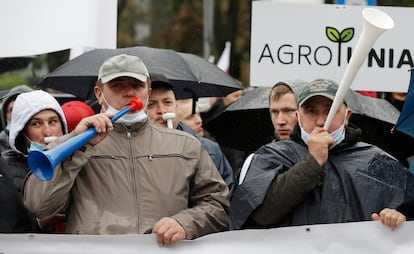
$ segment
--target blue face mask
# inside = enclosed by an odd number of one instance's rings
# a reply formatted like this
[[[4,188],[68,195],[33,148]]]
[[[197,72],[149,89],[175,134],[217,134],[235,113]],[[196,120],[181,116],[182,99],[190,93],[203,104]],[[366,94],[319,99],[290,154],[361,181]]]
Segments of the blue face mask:
[[[338,129],[331,133],[329,134],[332,135],[334,139],[334,143],[332,145],[329,149],[331,149],[342,142],[345,138],[345,122],[348,109],[346,109],[345,112],[345,118],[343,123]],[[304,141],[306,145],[308,144],[307,140],[309,135],[301,126],[300,117],[298,113],[298,121],[301,132],[301,137],[303,141]]]
[[[30,146],[28,150],[28,152],[33,151],[42,151],[44,150],[46,146],[45,144],[41,144],[36,142],[31,142]]]
[[[330,148],[331,149],[342,142],[345,138],[345,127],[343,123],[338,129],[331,133],[330,133],[333,137],[334,138],[334,142]]]
[[[7,134],[8,135],[9,135],[11,123],[8,121],[7,122],[7,123],[5,127],[5,131]]]

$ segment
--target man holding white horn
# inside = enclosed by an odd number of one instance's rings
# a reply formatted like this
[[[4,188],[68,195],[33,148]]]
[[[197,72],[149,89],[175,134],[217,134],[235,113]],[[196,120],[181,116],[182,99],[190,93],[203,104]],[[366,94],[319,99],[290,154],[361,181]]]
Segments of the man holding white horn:
[[[342,101],[327,131],[323,128],[338,87],[333,81],[320,79],[308,83],[298,95],[298,124],[291,136],[291,140],[273,142],[263,146],[256,151],[243,182],[235,188],[231,204],[231,229],[250,228],[263,228],[283,226],[380,220],[384,225],[394,230],[406,220],[406,216],[412,217],[414,213],[413,205],[414,195],[414,177],[394,158],[377,147],[363,142],[359,142],[360,130],[347,125],[352,112]]]

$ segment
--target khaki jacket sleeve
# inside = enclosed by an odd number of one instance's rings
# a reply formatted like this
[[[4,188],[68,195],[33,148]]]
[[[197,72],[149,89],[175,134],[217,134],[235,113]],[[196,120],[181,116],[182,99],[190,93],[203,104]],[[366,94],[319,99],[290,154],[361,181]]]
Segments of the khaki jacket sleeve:
[[[48,181],[39,180],[36,176],[30,173],[26,178],[24,186],[24,204],[37,216],[42,218],[60,212],[66,208],[70,199],[70,192],[76,178],[83,165],[86,164],[96,148],[87,144],[67,158],[62,160],[55,168],[52,179]],[[47,147],[50,151],[56,146],[75,136],[73,132],[72,133],[61,137],[48,147]]]
[[[172,217],[180,223],[186,231],[187,235],[187,239],[192,239],[211,233],[228,230],[229,219],[228,215],[229,207],[229,189],[219,173],[210,157],[203,147],[201,147],[201,154],[193,180],[190,184],[190,189],[189,208],[180,212]]]

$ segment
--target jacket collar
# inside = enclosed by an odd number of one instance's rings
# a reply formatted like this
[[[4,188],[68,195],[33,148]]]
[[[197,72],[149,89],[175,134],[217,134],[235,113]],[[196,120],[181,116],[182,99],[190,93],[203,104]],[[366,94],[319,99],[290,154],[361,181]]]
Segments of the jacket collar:
[[[148,117],[145,121],[141,122],[137,122],[133,124],[129,127],[121,123],[115,123],[113,124],[114,128],[114,131],[119,132],[121,133],[126,131],[135,132],[140,132],[138,131],[145,129],[149,124],[149,122]]]

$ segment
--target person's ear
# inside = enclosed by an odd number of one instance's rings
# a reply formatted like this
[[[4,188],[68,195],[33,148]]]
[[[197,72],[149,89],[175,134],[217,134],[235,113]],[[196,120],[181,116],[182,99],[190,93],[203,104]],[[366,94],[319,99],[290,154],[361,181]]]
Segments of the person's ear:
[[[345,126],[347,126],[349,122],[349,120],[352,114],[352,109],[348,108],[346,108],[345,124]]]
[[[99,105],[102,105],[102,92],[101,87],[100,87],[96,85],[94,88],[95,97],[97,98]]]

